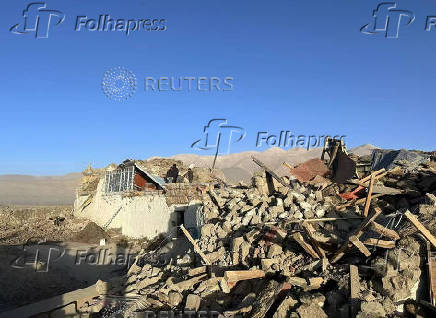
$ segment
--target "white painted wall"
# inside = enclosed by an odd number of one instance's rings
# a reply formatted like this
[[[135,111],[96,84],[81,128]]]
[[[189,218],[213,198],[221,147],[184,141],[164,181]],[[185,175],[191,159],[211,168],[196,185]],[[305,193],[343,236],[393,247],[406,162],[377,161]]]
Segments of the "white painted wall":
[[[98,185],[96,193],[91,204],[84,208],[81,212],[77,210],[83,203],[86,200],[87,196],[78,197],[74,203],[76,217],[88,219],[96,223],[100,226],[104,226],[115,213],[121,208],[117,216],[113,219],[108,228],[121,228],[122,234],[134,238],[141,238],[146,237],[150,239],[161,233],[166,233],[171,234],[175,233],[174,227],[176,218],[174,211],[176,206],[168,207],[164,194],[148,194],[137,196],[125,197],[121,194],[106,194],[103,192],[104,188],[104,179],[101,179]],[[185,223],[191,224],[197,223],[191,219],[192,212],[185,214]],[[190,212],[194,206],[199,207],[199,201],[190,203]]]

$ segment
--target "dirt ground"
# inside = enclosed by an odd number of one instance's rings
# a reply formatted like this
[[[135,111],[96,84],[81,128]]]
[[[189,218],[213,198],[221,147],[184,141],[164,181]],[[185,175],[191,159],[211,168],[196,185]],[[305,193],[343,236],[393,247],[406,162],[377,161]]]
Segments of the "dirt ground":
[[[80,288],[84,288],[93,284],[99,279],[105,280],[110,277],[120,275],[134,259],[138,250],[137,245],[128,241],[117,231],[112,230],[107,232],[94,223],[85,220],[73,218],[71,206],[62,206],[60,207],[0,207],[0,279],[2,288],[0,288],[0,312]],[[101,237],[106,239],[106,245],[99,246]]]

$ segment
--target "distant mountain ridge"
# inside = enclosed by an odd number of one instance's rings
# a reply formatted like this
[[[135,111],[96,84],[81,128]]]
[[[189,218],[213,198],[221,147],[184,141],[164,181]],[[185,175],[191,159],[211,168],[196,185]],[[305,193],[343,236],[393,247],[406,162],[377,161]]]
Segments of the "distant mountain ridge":
[[[0,205],[50,205],[69,205],[73,204],[75,197],[75,192],[80,183],[81,173],[72,173],[62,176],[41,176],[19,175],[0,175]],[[282,164],[285,162],[295,165],[304,161],[321,156],[322,148],[315,148],[308,150],[301,148],[294,148],[287,150],[279,148],[270,148],[262,152],[254,151],[250,151],[221,156],[217,158],[216,167],[222,169],[228,182],[249,181],[253,173],[260,169],[251,159],[252,155],[262,161],[280,175],[288,175],[290,171]],[[194,154],[179,154],[169,158],[181,160],[187,165],[192,164],[199,167],[211,167],[213,162],[213,156],[205,156]],[[350,152],[354,153],[361,156],[370,154],[372,150],[378,148],[368,144],[351,149]]]
[[[289,169],[282,164],[286,162],[291,165],[295,165],[314,158],[320,158],[322,152],[322,148],[314,148],[307,150],[303,148],[293,148],[286,150],[276,147],[272,147],[262,152],[254,151],[250,151],[221,156],[217,158],[216,164],[216,168],[222,169],[228,182],[249,181],[254,172],[260,169],[258,165],[253,162],[251,158],[253,156],[263,162],[280,175],[289,175]],[[192,164],[201,167],[212,167],[214,156],[204,156],[193,154],[180,154],[171,157],[171,158],[180,160],[187,165]],[[349,150],[349,152],[359,156],[363,156],[371,154],[372,150],[378,148],[370,144],[366,144]]]

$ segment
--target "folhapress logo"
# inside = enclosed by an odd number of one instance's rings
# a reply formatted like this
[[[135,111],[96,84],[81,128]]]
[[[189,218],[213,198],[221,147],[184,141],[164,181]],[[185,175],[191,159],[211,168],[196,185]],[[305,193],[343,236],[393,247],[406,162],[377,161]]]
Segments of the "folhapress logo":
[[[72,25],[72,30],[78,32],[92,32],[96,31],[105,32],[123,32],[127,37],[134,32],[145,31],[165,31],[167,28],[165,18],[159,18],[151,17],[139,19],[137,18],[130,19],[118,18],[113,18],[108,14],[101,14],[96,18],[90,18],[86,15],[76,16],[74,25]],[[66,15],[60,11],[48,9],[46,2],[31,2],[22,13],[24,19],[22,22],[15,25],[10,28],[10,33],[19,34],[35,33],[35,38],[39,39],[44,38],[48,38],[50,29],[64,22]]]
[[[211,119],[208,123],[203,129],[203,137],[197,140],[192,143],[191,148],[198,150],[209,150],[213,149],[216,150],[216,155],[221,154],[229,154],[230,150],[231,144],[236,143],[242,140],[246,135],[245,129],[241,127],[237,126],[228,125],[227,119]],[[224,145],[224,149],[220,149],[220,145]],[[233,138],[235,136],[238,138]]]
[[[393,2],[388,2],[384,3],[380,3],[377,8],[373,11],[373,15],[374,20],[370,23],[363,26],[360,31],[365,34],[371,34],[384,33],[386,38],[398,38],[400,29],[402,25],[406,26],[411,24],[415,20],[415,16],[413,12],[407,10],[403,10],[397,9],[397,4]]]
[[[65,19],[65,15],[61,12],[57,10],[53,10],[47,9],[46,3],[39,3],[35,2],[29,4],[22,14],[24,18],[22,22],[11,27],[10,31],[15,34],[23,34],[30,33],[34,32],[36,38],[48,38],[51,26],[56,26],[62,23]]]

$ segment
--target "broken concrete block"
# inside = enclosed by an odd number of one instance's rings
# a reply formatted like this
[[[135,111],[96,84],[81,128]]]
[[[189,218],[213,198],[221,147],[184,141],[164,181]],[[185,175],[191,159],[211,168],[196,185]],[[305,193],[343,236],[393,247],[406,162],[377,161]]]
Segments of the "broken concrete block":
[[[314,303],[320,307],[323,307],[325,302],[326,298],[324,295],[319,292],[313,294],[309,293],[303,293],[300,297],[299,299],[301,303],[305,304],[309,304]]]
[[[212,294],[221,290],[220,283],[220,281],[224,278],[220,277],[214,277],[207,280],[201,282],[194,292],[202,298],[206,297]]]
[[[293,204],[293,197],[291,196],[287,196],[283,201],[283,206],[286,208],[288,208],[292,206]]]
[[[278,215],[278,218],[283,219],[285,219],[289,217],[289,212],[286,212],[286,211]]]
[[[272,218],[277,218],[278,215],[284,212],[284,207],[282,206],[271,206],[273,207],[269,207],[268,210],[269,213]]]
[[[299,212],[301,211],[296,211],[293,215],[292,217],[296,219],[298,219],[302,220],[304,217],[303,213]]]
[[[248,255],[249,255],[251,247],[251,244],[245,241],[241,243],[240,250],[240,258],[241,262],[245,263],[245,260]]]
[[[250,221],[250,225],[256,225],[260,223],[261,223],[261,217],[257,215],[254,215]]]
[[[174,291],[170,291],[168,294],[168,303],[172,306],[174,307],[179,305],[182,302],[183,298],[182,294],[178,292]]]
[[[294,299],[291,295],[288,295],[281,303],[274,314],[273,317],[274,318],[293,317],[291,315],[295,308],[298,303],[298,300]],[[316,317],[311,317],[314,318],[318,318]]]
[[[207,278],[207,274],[203,274],[203,275],[198,276],[172,285],[171,288],[174,290],[182,292],[188,290],[193,289],[193,286],[205,279]]]
[[[315,210],[315,214],[317,217],[318,218],[323,218],[325,216],[326,212],[322,207],[317,207]]]
[[[129,269],[127,275],[129,276],[136,275],[140,273],[142,269],[143,268],[139,266],[134,263]]]
[[[268,272],[274,272],[278,271],[279,267],[276,259],[271,259],[267,258],[265,259],[261,259],[261,267],[263,271]]]
[[[225,255],[225,251],[226,252],[224,247],[220,247],[217,251],[210,253],[206,254],[206,257],[211,264],[223,259],[224,259]]]
[[[288,197],[291,196],[296,202],[300,203],[305,201],[306,200],[305,196],[301,193],[295,192],[296,191],[292,191],[288,193]]]
[[[194,268],[190,269],[189,268],[188,275],[191,276],[195,276],[206,273],[207,271],[207,266],[201,266],[199,267]]]
[[[297,313],[299,314],[300,318],[315,318],[313,317],[320,318],[326,318],[328,317],[321,307],[314,303],[310,303],[312,304],[304,304],[297,308]]]
[[[185,311],[192,311],[196,312],[199,310],[201,303],[201,298],[197,295],[193,294],[189,294],[187,297],[185,307]]]
[[[137,289],[140,290],[156,283],[159,281],[163,274],[163,272],[160,272],[157,276],[153,277],[147,277],[143,279],[136,282]]]
[[[298,203],[300,204],[299,205],[303,210],[308,211],[312,210],[312,205],[310,203],[303,201]]]
[[[315,217],[315,213],[311,210],[304,210],[303,215],[304,213],[304,218],[307,219],[311,219]]]
[[[242,220],[242,225],[246,226],[249,225],[253,217],[252,215],[248,215],[248,214],[244,216]]]
[[[302,288],[306,288],[308,285],[306,279],[300,277],[292,276],[287,278],[287,282],[291,284],[292,285],[297,286]]]
[[[277,256],[279,256],[283,254],[283,250],[281,246],[277,244],[272,244],[269,248],[267,255],[268,258],[273,258]]]
[[[204,237],[210,237],[214,235],[214,225],[209,223],[210,224],[206,224],[201,227],[201,236]]]
[[[369,314],[373,317],[386,317],[386,314],[383,306],[381,303],[373,301],[374,302],[362,302],[361,305],[361,312],[364,313]]]

